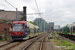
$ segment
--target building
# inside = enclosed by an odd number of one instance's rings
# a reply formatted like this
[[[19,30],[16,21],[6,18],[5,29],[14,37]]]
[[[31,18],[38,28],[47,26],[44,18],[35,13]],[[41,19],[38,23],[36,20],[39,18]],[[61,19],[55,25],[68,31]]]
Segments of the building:
[[[16,11],[12,11],[0,10],[0,20],[1,20],[5,22],[12,21],[16,21]],[[17,11],[17,21],[23,20],[26,21],[26,7],[23,7],[23,11]]]
[[[34,21],[37,26],[39,26],[40,31],[42,32],[46,32],[48,28],[48,24],[44,19],[40,18],[36,18]]]
[[[58,32],[58,30],[60,27],[60,25],[55,25],[54,27],[54,31]]]
[[[56,25],[55,24],[54,29],[59,29],[60,27],[60,25]]]
[[[16,19],[16,11],[10,11],[0,10],[0,20],[7,21],[15,21]],[[21,11],[18,11],[17,14],[17,20],[21,20],[22,15],[23,16]]]
[[[50,22],[49,25],[49,31],[53,32],[54,28],[54,22]]]

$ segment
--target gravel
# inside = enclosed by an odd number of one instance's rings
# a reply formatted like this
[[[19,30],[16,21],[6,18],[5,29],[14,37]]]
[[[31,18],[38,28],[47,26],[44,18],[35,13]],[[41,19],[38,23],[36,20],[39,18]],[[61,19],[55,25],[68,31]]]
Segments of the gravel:
[[[15,45],[19,43],[20,42],[16,42],[12,43],[3,47],[0,48],[0,50],[5,50],[13,45]]]
[[[23,48],[25,48],[29,43],[33,41],[33,39],[38,38],[37,37],[27,40],[19,45],[11,49],[12,50],[23,50]]]
[[[25,50],[39,50],[40,48],[41,43],[44,37],[45,36],[42,37],[37,40],[30,46],[28,46],[30,47]],[[46,36],[47,36],[47,35],[46,34]]]
[[[53,46],[51,41],[48,39],[49,35],[45,38],[43,45],[43,49],[41,50],[53,50]]]

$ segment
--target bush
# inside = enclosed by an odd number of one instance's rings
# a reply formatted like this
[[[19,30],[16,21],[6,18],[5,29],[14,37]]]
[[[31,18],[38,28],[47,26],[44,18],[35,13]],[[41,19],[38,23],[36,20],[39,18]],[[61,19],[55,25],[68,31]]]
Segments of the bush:
[[[3,23],[5,21],[0,20],[0,23]]]
[[[2,35],[0,35],[0,40],[2,40]]]
[[[11,33],[11,31],[8,32]]]
[[[23,16],[22,15],[21,20],[23,20]]]
[[[10,21],[8,22],[6,23],[8,24],[12,24],[12,22]]]

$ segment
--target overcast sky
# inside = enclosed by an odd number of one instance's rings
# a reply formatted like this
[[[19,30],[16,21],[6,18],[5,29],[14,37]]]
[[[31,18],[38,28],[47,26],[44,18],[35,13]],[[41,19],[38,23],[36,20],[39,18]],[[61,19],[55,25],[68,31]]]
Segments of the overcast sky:
[[[63,26],[67,24],[71,24],[71,23],[75,22],[75,0],[36,0],[40,11],[40,13],[44,13],[42,14],[41,15],[42,18],[49,23],[49,22],[53,22],[56,24],[54,25],[59,25]],[[37,6],[36,8],[35,0],[6,0],[9,2],[15,7],[18,8],[19,11],[22,11],[23,10],[23,6],[27,6],[27,14],[32,13],[38,13]],[[16,10],[14,8],[7,3],[6,4],[5,0],[0,0],[0,9],[9,10],[13,10],[11,11]],[[36,18],[37,18],[41,17],[38,15],[28,15],[27,18],[28,21],[32,21]]]

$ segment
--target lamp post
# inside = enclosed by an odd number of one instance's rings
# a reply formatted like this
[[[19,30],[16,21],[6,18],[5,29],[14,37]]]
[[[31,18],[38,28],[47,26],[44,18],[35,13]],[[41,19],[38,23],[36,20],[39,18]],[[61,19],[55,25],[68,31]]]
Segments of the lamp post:
[[[17,20],[17,8],[16,8],[7,1],[5,0],[6,2],[14,8],[16,9],[16,22]]]
[[[16,22],[17,20],[17,7],[16,9]]]

